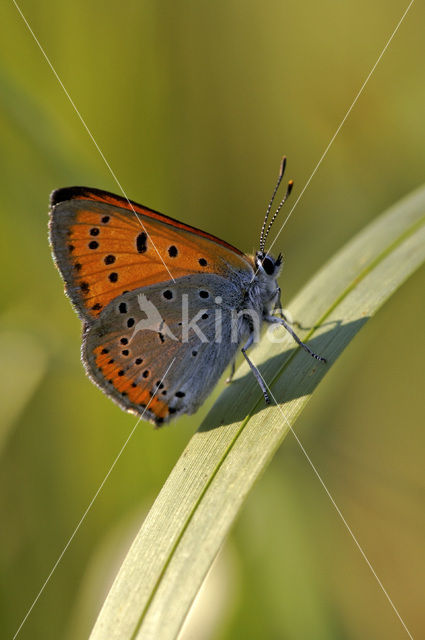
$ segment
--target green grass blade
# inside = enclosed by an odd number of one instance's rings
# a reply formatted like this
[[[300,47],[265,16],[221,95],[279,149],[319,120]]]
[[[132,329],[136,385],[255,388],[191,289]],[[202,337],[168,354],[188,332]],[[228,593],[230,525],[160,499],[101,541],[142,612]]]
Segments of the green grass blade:
[[[279,345],[265,339],[252,353],[252,357],[281,405],[265,407],[262,395],[245,363],[241,366],[233,384],[224,391],[190,442],[168,478],[134,542],[108,595],[92,633],[91,640],[146,639],[164,640],[175,638],[210,567],[251,488],[279,446],[314,391],[332,364],[364,324],[390,296],[425,260],[425,189],[421,189],[391,208],[352,240],[304,288],[289,307],[294,318],[311,328],[299,331],[313,349],[328,358],[328,365],[316,363],[286,336]]]

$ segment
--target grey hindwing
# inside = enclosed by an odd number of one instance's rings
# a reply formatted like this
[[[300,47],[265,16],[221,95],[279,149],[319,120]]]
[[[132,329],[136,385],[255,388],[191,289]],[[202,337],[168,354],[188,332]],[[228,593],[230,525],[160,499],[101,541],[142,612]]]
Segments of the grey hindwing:
[[[151,398],[154,394],[168,406],[169,414],[160,422],[167,422],[172,418],[184,413],[193,413],[203,402],[235,355],[243,336],[231,335],[231,311],[242,307],[244,290],[249,281],[250,274],[232,274],[232,279],[212,274],[190,275],[176,280],[148,286],[125,293],[109,303],[94,322],[88,325],[83,339],[82,354],[87,371],[93,381],[123,408],[134,413],[144,413],[144,418],[159,424],[155,414],[131,400],[127,393],[120,393],[116,385],[108,380],[97,365],[94,349],[101,346],[106,351],[111,362],[118,363],[124,375],[132,380],[132,385],[148,390]],[[197,317],[198,336],[192,327],[185,333],[184,325]],[[187,319],[184,311],[183,300],[187,301]],[[217,333],[216,322],[221,328],[221,336]],[[217,314],[221,314],[217,323]]]

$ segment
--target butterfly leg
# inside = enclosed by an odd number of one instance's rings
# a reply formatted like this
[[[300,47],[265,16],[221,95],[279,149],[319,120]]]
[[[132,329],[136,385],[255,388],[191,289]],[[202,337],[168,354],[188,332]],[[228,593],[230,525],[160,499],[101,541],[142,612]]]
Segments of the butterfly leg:
[[[274,310],[278,312],[279,317],[289,324],[295,325],[299,327],[301,329],[306,329],[306,327],[303,327],[297,320],[293,321],[288,318],[283,311],[282,307],[281,296],[281,289],[279,286],[276,291],[276,302],[274,308]]]
[[[276,291],[276,301],[274,306],[274,310],[278,311],[279,316],[285,320],[288,321],[288,320],[284,313],[283,312],[282,308],[281,295],[281,289],[279,286]]]
[[[293,321],[288,318],[283,311],[282,307],[281,296],[281,289],[282,288],[278,287],[275,294],[276,298],[274,309],[278,313],[279,317],[289,324],[294,324],[298,326],[298,327],[302,329],[303,328],[298,321]]]
[[[297,326],[301,331],[302,329],[306,330],[312,327],[306,327],[302,326],[298,320],[290,320],[284,313],[282,308],[281,297],[281,289],[279,286],[276,291],[276,301],[274,309],[278,313],[279,317],[286,321],[289,324]]]
[[[328,361],[325,358],[319,355],[314,352],[303,342],[301,340],[286,321],[284,317],[279,318],[272,316],[265,317],[265,321],[271,323],[275,323],[283,325],[297,343],[307,352],[314,358],[325,363]]]
[[[236,363],[236,359],[233,359],[231,366],[230,373],[227,379],[226,378],[226,383],[231,383],[235,372]]]
[[[254,334],[252,333],[245,345],[241,348],[242,354],[243,354],[263,393],[266,404],[270,404],[270,399],[264,382],[261,376],[259,371],[247,355],[246,351],[252,344],[254,340]]]

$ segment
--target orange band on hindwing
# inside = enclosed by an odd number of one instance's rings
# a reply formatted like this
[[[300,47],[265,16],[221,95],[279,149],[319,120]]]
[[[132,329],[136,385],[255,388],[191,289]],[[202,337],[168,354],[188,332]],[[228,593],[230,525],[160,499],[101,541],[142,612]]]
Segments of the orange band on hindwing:
[[[115,362],[110,356],[107,349],[101,346],[94,348],[94,353],[96,357],[96,364],[107,382],[112,385],[117,392],[125,399],[137,406],[139,414],[146,407],[158,419],[165,419],[169,413],[168,405],[162,401],[147,388],[135,382],[133,378],[121,368],[120,364]]]

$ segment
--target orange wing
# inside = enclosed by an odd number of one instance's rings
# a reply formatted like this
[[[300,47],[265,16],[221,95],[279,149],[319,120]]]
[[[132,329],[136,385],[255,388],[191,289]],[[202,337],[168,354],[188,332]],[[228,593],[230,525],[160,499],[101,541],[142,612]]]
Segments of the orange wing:
[[[51,197],[50,239],[57,265],[65,281],[67,292],[81,316],[88,320],[97,316],[110,301],[124,292],[159,282],[197,273],[229,274],[229,270],[249,271],[253,269],[250,259],[238,249],[214,236],[108,192],[81,187],[73,187],[56,190]]]

